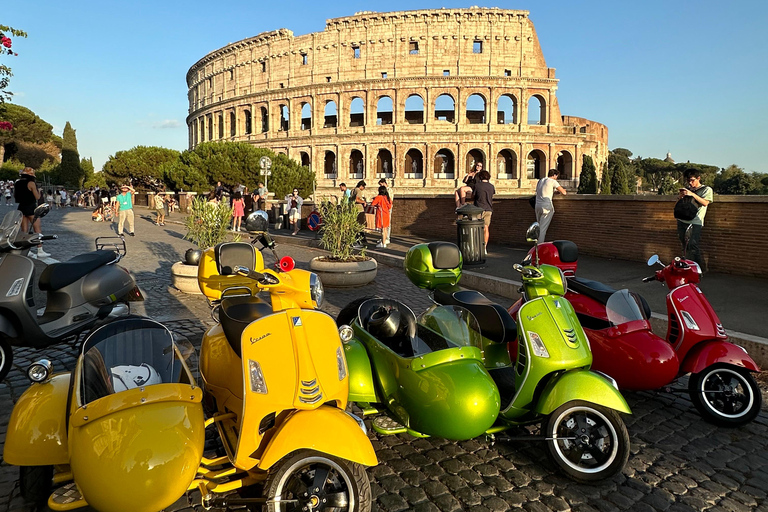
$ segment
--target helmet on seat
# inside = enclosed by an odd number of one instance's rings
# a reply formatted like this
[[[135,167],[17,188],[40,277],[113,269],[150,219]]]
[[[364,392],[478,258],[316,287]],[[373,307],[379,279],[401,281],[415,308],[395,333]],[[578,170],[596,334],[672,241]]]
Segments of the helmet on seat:
[[[401,314],[397,309],[380,306],[372,312],[368,318],[366,328],[370,334],[378,338],[389,338],[396,335],[400,326]]]

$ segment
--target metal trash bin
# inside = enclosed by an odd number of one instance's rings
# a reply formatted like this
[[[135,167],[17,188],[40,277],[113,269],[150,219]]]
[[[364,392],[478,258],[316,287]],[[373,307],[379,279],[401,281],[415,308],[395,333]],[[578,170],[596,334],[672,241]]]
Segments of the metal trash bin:
[[[470,204],[466,204],[456,210],[456,213],[465,217],[457,221],[457,244],[462,254],[464,265],[484,264],[486,260],[484,237],[484,223],[482,219],[483,209]]]

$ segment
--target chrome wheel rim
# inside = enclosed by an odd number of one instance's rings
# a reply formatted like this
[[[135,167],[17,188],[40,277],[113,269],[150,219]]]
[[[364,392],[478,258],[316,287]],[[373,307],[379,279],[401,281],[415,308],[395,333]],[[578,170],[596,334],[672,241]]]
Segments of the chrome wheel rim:
[[[324,510],[354,510],[356,505],[352,482],[349,475],[334,461],[324,457],[307,457],[296,462],[282,475],[275,490],[275,509],[279,511],[294,511],[311,510],[315,511]],[[281,503],[280,500],[298,500],[298,503]]]
[[[753,407],[755,398],[752,388],[742,374],[729,368],[717,368],[709,372],[701,379],[698,391],[701,395],[704,403],[714,414],[725,418],[737,419],[747,414]]]
[[[619,451],[619,437],[611,421],[599,411],[591,407],[580,406],[568,408],[556,418],[552,434],[554,447],[561,460],[576,471],[589,474],[601,472],[610,466],[615,460]]]

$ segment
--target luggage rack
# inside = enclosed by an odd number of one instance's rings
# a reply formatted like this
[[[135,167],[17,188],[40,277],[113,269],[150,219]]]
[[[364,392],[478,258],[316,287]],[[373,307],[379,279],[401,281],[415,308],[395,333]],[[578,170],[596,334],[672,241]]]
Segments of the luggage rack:
[[[114,250],[118,255],[118,261],[127,254],[127,251],[124,237],[118,236],[109,236],[105,237],[97,237],[95,240],[95,244],[96,250]]]

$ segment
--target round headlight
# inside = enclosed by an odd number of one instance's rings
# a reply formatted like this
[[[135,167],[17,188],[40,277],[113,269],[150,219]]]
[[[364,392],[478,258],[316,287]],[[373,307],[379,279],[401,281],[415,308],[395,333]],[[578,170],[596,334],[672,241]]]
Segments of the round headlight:
[[[339,327],[339,331],[340,339],[345,343],[349,342],[354,336],[354,331],[352,327],[348,325],[343,325]]]
[[[321,280],[317,274],[311,272],[310,277],[310,286],[311,298],[315,304],[314,303],[315,308],[320,308],[323,302],[324,296],[324,291],[323,286]]]
[[[27,373],[28,378],[33,382],[39,382],[37,383],[45,382],[49,378],[52,373],[52,363],[48,360],[43,359],[34,363],[28,368]]]

